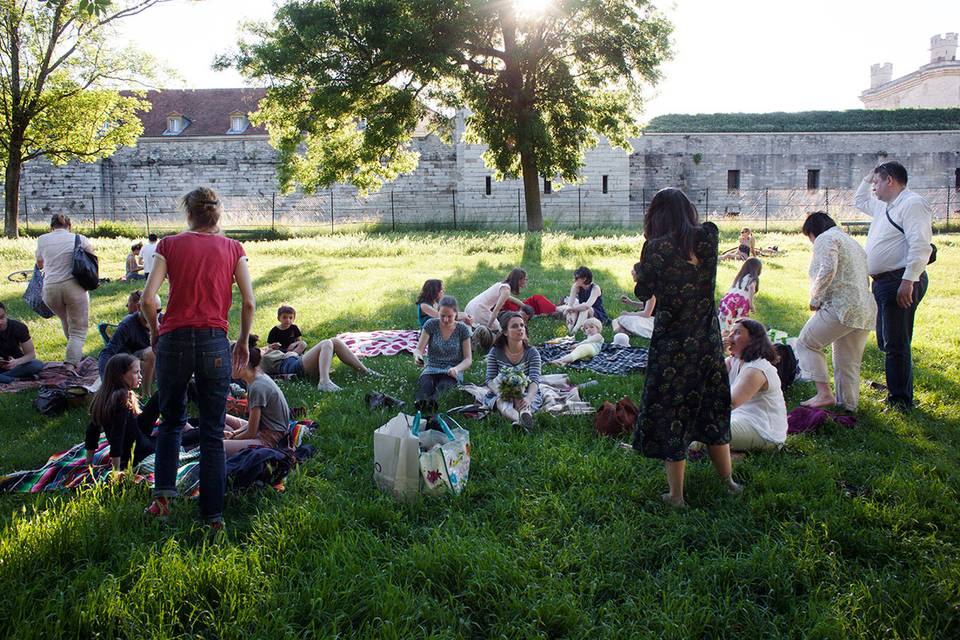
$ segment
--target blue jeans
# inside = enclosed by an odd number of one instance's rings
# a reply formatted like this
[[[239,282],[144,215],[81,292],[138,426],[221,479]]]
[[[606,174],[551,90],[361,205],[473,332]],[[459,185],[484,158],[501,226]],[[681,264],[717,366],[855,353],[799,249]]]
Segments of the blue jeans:
[[[872,289],[878,308],[876,327],[878,346],[885,356],[885,369],[888,392],[887,403],[908,408],[913,406],[913,378],[911,345],[916,310],[927,289],[928,279],[926,272],[922,273],[918,281],[914,284],[912,305],[904,310],[897,303],[897,292],[902,280],[896,272],[892,272],[890,277],[874,279]]]
[[[6,384],[11,383],[19,379],[30,377],[38,374],[43,369],[44,363],[35,359],[12,368],[5,371],[0,372],[0,383]]]
[[[204,328],[181,328],[160,336],[157,351],[157,377],[161,417],[156,446],[156,462],[154,495],[161,497],[173,497],[177,495],[176,480],[179,458],[181,430],[186,422],[187,386],[192,376],[196,381],[200,456],[199,469],[200,495],[199,499],[201,516],[208,521],[221,520],[225,489],[225,461],[223,438],[225,407],[231,372],[231,353],[225,331],[220,329]]]

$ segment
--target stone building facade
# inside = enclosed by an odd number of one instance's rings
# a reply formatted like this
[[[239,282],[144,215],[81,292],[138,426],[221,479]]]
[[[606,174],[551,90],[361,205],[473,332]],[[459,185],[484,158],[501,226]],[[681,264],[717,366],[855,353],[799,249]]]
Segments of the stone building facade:
[[[511,227],[523,223],[522,183],[518,180],[498,181],[482,159],[484,146],[464,142],[464,114],[458,114],[453,146],[422,130],[413,143],[421,158],[416,171],[363,198],[345,184],[313,195],[276,193],[276,156],[264,132],[246,121],[263,90],[227,90],[168,91],[148,96],[155,108],[143,116],[145,132],[135,148],[124,148],[103,162],[55,167],[42,160],[28,164],[22,181],[23,212],[33,225],[62,210],[86,224],[92,218],[159,224],[180,223],[179,196],[197,185],[212,185],[224,198],[228,225],[305,225],[377,222],[401,228],[410,224]],[[563,186],[554,180],[542,180],[544,218],[557,226],[638,224],[654,191],[667,186],[682,187],[705,213],[746,217],[796,218],[815,208],[826,208],[846,218],[858,216],[846,204],[863,174],[884,159],[898,159],[910,169],[912,188],[927,190],[939,217],[960,207],[960,131],[923,132],[803,133],[651,133],[632,140],[633,153],[611,147],[606,141],[587,151],[579,184]]]
[[[893,68],[891,63],[875,64],[871,66],[871,87],[860,94],[860,98],[866,109],[929,108],[953,107],[960,106],[960,62],[956,57],[958,42],[958,33],[953,32],[931,37],[931,59],[929,63],[906,75],[893,79]]]

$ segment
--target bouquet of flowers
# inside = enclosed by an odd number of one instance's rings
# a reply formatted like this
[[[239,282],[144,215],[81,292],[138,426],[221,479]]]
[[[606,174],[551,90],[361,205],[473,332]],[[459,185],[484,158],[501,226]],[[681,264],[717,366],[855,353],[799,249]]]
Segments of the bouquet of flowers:
[[[519,367],[514,368],[507,368],[501,371],[498,377],[500,396],[502,399],[511,400],[522,398],[531,381],[524,371]]]

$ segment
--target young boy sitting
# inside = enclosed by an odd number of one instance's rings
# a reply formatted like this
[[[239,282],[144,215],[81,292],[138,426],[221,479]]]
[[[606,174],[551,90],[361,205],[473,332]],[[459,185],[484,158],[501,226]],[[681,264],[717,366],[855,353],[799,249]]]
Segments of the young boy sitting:
[[[287,304],[279,307],[277,314],[279,324],[270,330],[268,337],[269,348],[285,352],[290,352],[302,355],[307,347],[306,342],[301,339],[302,333],[297,325],[293,324],[296,317],[296,310]]]
[[[582,329],[587,337],[576,346],[570,353],[549,363],[560,366],[565,366],[575,361],[593,358],[595,356],[600,353],[603,343],[603,338],[601,334],[602,328],[602,324],[600,320],[596,318],[587,318],[582,325]]]

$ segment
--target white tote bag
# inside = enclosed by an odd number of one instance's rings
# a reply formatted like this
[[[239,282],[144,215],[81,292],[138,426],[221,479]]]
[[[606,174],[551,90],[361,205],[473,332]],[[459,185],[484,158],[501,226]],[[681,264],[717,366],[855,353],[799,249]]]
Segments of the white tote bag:
[[[414,417],[399,412],[395,417],[374,431],[374,480],[380,489],[402,499],[415,497],[420,492],[419,439],[412,431]]]

